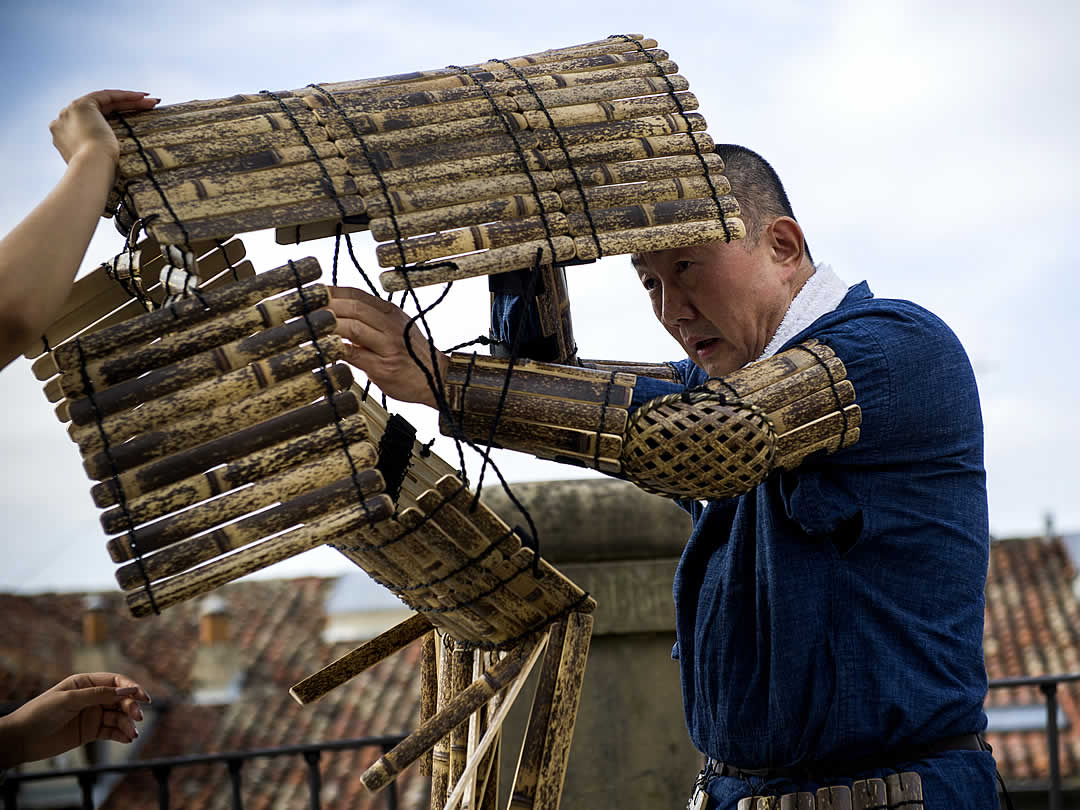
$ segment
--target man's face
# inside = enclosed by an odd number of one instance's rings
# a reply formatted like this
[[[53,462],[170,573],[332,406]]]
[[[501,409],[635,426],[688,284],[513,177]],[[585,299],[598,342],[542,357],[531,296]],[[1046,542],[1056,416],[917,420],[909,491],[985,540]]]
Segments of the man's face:
[[[790,274],[777,262],[768,236],[763,234],[756,244],[746,240],[664,250],[640,255],[635,265],[640,281],[649,294],[655,316],[682,347],[693,362],[713,377],[727,374],[757,359],[775,333],[791,301]]]

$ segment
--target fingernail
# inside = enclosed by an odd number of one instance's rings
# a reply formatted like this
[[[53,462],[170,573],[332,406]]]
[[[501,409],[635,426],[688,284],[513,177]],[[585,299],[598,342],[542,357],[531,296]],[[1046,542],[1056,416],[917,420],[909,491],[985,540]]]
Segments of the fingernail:
[[[141,722],[144,718],[142,711],[136,705],[135,710],[136,720]]]
[[[136,738],[139,736],[139,732],[137,728],[133,727],[133,737]]]
[[[137,694],[138,690],[136,687],[123,687],[121,688],[117,688],[114,690],[116,695],[122,697],[131,696]]]

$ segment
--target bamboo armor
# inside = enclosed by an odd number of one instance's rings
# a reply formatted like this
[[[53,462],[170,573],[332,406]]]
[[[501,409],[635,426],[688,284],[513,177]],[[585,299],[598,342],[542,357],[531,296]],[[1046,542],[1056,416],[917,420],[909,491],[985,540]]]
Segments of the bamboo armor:
[[[448,464],[417,442],[410,430],[357,387],[340,359],[342,350],[316,261],[308,258],[255,276],[238,240],[195,244],[186,255],[147,238],[75,284],[56,322],[27,354],[84,458],[112,558],[133,615],[146,616],[316,546],[329,543],[416,610],[412,617],[300,682],[290,691],[301,704],[310,702],[424,636],[421,727],[361,775],[370,792],[382,790],[402,768],[429,752],[433,808],[464,804],[479,809],[495,807],[502,723],[534,666],[542,672],[513,794],[535,810],[557,809],[591,635],[593,600],[543,558],[466,487]],[[183,264],[189,297],[179,296],[167,277]]]
[[[682,498],[723,498],[742,494],[758,484],[774,469],[792,469],[817,450],[832,452],[858,441],[861,413],[842,361],[825,345],[812,340],[768,359],[755,363],[697,389],[654,399],[631,411],[631,402],[636,376],[611,363],[603,371],[528,361],[517,361],[509,375],[507,360],[453,354],[445,385],[448,408],[440,417],[443,432],[625,477],[647,491]],[[642,370],[664,375],[664,368],[645,366]]]
[[[814,792],[787,793],[779,796],[758,796],[739,800],[736,810],[877,810],[881,808],[923,807],[923,796],[921,778],[915,770],[887,775],[884,779],[878,778],[855,780],[851,786],[839,785],[819,788]]]
[[[381,243],[376,251],[387,291],[568,261],[588,262],[605,255],[647,251],[742,237],[746,229],[688,81],[654,40],[635,34],[466,66],[163,106],[114,121],[121,154],[111,208],[125,224],[141,218],[154,238],[175,250],[167,283],[173,294],[183,294],[192,285],[194,242],[274,226],[281,244],[366,229]]]

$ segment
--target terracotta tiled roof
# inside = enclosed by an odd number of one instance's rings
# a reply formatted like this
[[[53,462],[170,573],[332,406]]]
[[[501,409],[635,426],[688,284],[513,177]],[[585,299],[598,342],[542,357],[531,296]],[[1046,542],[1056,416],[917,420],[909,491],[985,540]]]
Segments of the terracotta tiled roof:
[[[111,667],[139,680],[159,704],[168,703],[138,751],[142,759],[288,746],[359,737],[407,733],[417,725],[419,648],[416,643],[308,707],[301,707],[288,695],[288,687],[350,650],[356,643],[327,645],[319,637],[326,619],[322,608],[334,579],[305,578],[289,580],[240,582],[218,590],[228,606],[232,635],[245,674],[240,698],[226,705],[197,705],[191,698],[198,639],[199,599],[177,605],[150,619],[131,619],[119,594],[103,594],[110,639],[118,644],[119,662]],[[34,596],[0,595],[0,613],[12,631],[0,634],[0,702],[22,702],[73,672],[74,651],[80,643],[85,594],[47,594]],[[252,761],[243,768],[244,808],[307,807],[307,771],[302,757],[294,756]],[[383,808],[385,799],[368,802],[358,776],[382,752],[372,749],[359,751],[325,752],[320,759],[324,808]],[[224,765],[177,768],[169,779],[172,805],[197,810],[230,807],[230,788]],[[103,807],[108,810],[153,805],[158,789],[150,773],[129,775],[119,782]],[[426,785],[414,766],[399,781],[399,808],[426,807]]]
[[[293,580],[240,582],[217,591],[227,602],[246,675],[241,699],[219,707],[192,703],[192,667],[198,644],[198,601],[183,603],[147,620],[130,619],[119,594],[102,594],[108,617],[108,637],[116,642],[122,662],[115,666],[143,683],[153,696],[172,703],[138,753],[141,759],[281,746],[411,731],[418,715],[418,645],[414,645],[313,705],[302,709],[286,694],[289,686],[346,652],[353,644],[324,645],[319,636],[325,622],[323,606],[334,579],[306,578]],[[1060,539],[1003,540],[993,543],[987,590],[985,651],[990,679],[1080,672],[1080,603],[1073,589],[1076,572]],[[0,616],[4,616],[5,632],[0,634],[0,702],[22,702],[73,671],[74,651],[80,642],[84,594],[0,595]],[[242,772],[246,808],[306,807],[306,771],[299,757],[250,762]],[[1046,784],[1049,755],[1043,730],[1000,733],[988,733],[1002,773],[1011,786]],[[382,798],[366,804],[358,776],[378,752],[326,752],[321,761],[323,807],[382,808]],[[169,780],[174,805],[199,810],[228,807],[229,789],[223,766],[176,769]],[[1062,685],[1057,693],[1067,725],[1061,732],[1061,764],[1067,785],[1080,785],[1080,684]],[[149,773],[122,779],[105,806],[108,810],[151,805],[157,789]],[[1034,687],[991,690],[986,706],[1044,706],[1044,696]],[[426,786],[413,767],[399,783],[401,808],[425,806]]]
[[[997,541],[993,544],[986,594],[986,612],[984,644],[987,671],[991,681],[1004,678],[1080,672],[1080,601],[1072,588],[1077,574],[1060,538]],[[1016,785],[1046,783],[1050,770],[1045,730],[992,733],[993,719],[988,739],[993,747],[1000,771],[1008,782]],[[1061,730],[1061,769],[1067,785],[1080,785],[1080,682],[1058,686],[1058,701],[1068,727]],[[988,709],[1006,706],[1045,706],[1045,698],[1037,687],[991,689],[986,704]]]

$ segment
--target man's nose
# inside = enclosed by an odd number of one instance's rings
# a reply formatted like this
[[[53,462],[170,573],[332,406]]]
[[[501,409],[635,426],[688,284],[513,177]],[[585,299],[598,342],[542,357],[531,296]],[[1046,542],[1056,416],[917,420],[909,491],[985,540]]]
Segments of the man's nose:
[[[693,319],[697,313],[687,295],[675,285],[666,285],[663,289],[661,319],[664,326],[676,326],[679,322]]]

